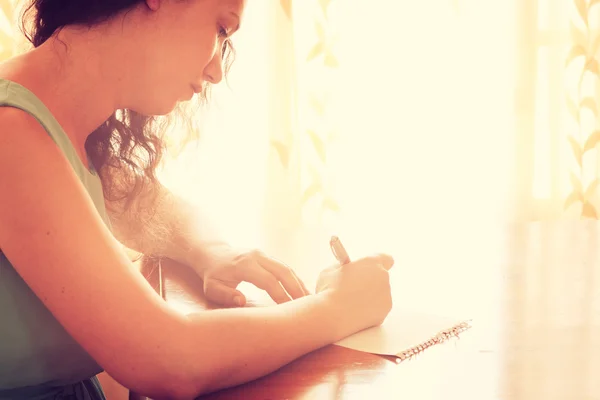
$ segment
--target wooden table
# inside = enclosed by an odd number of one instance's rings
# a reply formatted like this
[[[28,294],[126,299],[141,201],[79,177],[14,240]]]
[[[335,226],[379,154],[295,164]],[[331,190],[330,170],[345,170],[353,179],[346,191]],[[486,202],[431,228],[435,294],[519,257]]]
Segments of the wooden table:
[[[460,269],[461,262],[460,249],[445,257],[445,261],[457,266],[453,273],[440,272],[440,279],[430,285],[416,280],[409,287],[400,283],[397,290],[407,293],[401,300],[409,302],[427,287],[434,286],[440,295],[437,299],[440,308],[453,299],[462,298],[467,310],[472,310],[473,328],[456,341],[430,349],[416,359],[399,363],[394,358],[377,356],[331,345],[300,358],[268,376],[241,386],[202,397],[206,399],[324,399],[489,399],[600,399],[600,272],[600,224],[589,221],[537,223],[508,229],[494,239],[498,252],[480,251],[477,257],[466,257],[464,263],[473,267]],[[160,270],[157,262],[146,262],[145,273],[157,288],[161,282],[165,299],[182,311],[214,308],[202,296],[202,283],[193,272],[182,266],[163,261]],[[451,296],[452,290],[461,290],[464,296]]]

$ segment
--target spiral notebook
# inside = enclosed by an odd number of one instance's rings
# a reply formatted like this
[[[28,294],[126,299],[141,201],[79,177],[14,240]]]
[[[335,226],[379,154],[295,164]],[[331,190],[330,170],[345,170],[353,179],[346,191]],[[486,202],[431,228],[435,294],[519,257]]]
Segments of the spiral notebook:
[[[442,316],[419,313],[409,313],[402,311],[392,311],[381,326],[374,327],[358,332],[334,344],[347,348],[379,355],[394,356],[401,361],[413,358],[433,346],[442,344],[454,338],[458,338],[464,332],[472,327],[470,320],[461,321]]]

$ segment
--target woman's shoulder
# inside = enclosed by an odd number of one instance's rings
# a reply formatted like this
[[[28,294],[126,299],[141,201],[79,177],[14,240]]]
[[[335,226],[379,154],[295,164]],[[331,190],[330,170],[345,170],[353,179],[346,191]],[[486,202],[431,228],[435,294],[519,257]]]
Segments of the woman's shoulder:
[[[19,145],[32,140],[36,137],[45,137],[49,139],[48,135],[35,117],[23,110],[13,107],[6,107],[0,106],[0,141],[1,145],[6,151]]]
[[[45,132],[45,135],[54,136],[50,127],[52,116],[48,110],[41,107],[35,100],[35,96],[29,91],[22,86],[15,82],[0,76],[0,128],[0,132],[7,134],[11,132]]]
[[[31,166],[35,166],[40,163],[42,159],[47,159],[49,154],[55,154],[54,144],[51,138],[46,131],[32,115],[20,109],[12,107],[0,107],[0,158],[17,162],[25,162]]]
[[[90,171],[81,161],[70,140],[52,116],[46,117],[45,113],[38,113],[35,107],[31,108],[26,105],[19,107],[12,104],[2,103],[0,98],[0,158],[4,158],[5,163],[11,160],[13,164],[11,168],[26,169],[31,179],[43,169],[56,169],[57,164],[66,164],[73,171],[88,193],[105,223],[110,226],[104,203],[102,184],[98,176],[94,171]],[[56,174],[52,174],[51,178],[58,178]],[[3,180],[8,179],[8,176],[2,176]]]
[[[32,92],[22,85],[10,79],[5,78],[0,74],[0,118],[8,120],[12,122],[20,122],[28,127],[33,127],[41,124],[41,128],[48,130],[48,126],[53,118],[50,112]]]
[[[19,143],[25,144],[24,142],[30,141],[36,138],[44,137],[50,139],[47,131],[40,123],[37,117],[30,112],[19,107],[9,106],[0,99],[0,141],[5,149],[14,147]],[[0,79],[0,85],[2,84]]]
[[[0,71],[0,125],[4,131],[11,131],[24,136],[30,140],[43,137],[50,138],[58,147],[70,162],[80,177],[85,180],[91,172],[82,162],[78,153],[71,140],[49,109],[31,90],[13,80],[5,78]]]

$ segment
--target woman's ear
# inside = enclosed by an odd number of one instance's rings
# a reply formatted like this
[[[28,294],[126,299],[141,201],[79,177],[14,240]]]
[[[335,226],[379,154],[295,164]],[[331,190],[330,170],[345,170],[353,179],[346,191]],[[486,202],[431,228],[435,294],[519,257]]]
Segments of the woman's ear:
[[[149,9],[153,11],[157,11],[159,9],[161,0],[146,0],[146,4]]]

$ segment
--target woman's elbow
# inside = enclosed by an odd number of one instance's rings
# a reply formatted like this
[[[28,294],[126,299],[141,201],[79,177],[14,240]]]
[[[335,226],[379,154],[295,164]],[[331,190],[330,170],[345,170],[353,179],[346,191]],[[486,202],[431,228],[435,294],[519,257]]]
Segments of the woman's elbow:
[[[188,382],[175,382],[166,377],[161,377],[160,379],[154,382],[148,383],[137,382],[130,386],[129,390],[143,396],[158,400],[192,400],[203,394],[203,390],[196,385]]]
[[[178,383],[165,381],[157,387],[145,393],[141,392],[140,394],[149,398],[160,400],[192,400],[203,394],[203,391],[195,385],[183,382]]]
[[[165,382],[165,384],[159,391],[161,392],[159,396],[147,396],[151,398],[162,399],[185,400],[192,400],[206,393],[205,386],[198,381],[198,379],[192,379],[188,378],[186,379],[182,379],[178,381]]]
[[[129,371],[113,371],[107,370],[107,373],[123,386],[127,388],[131,391],[143,396],[154,399],[168,399],[179,400],[194,399],[203,393],[205,387],[199,380],[188,375],[182,368],[172,367],[164,368],[164,365],[158,365],[158,362],[153,365],[142,365],[138,368],[129,368]]]

